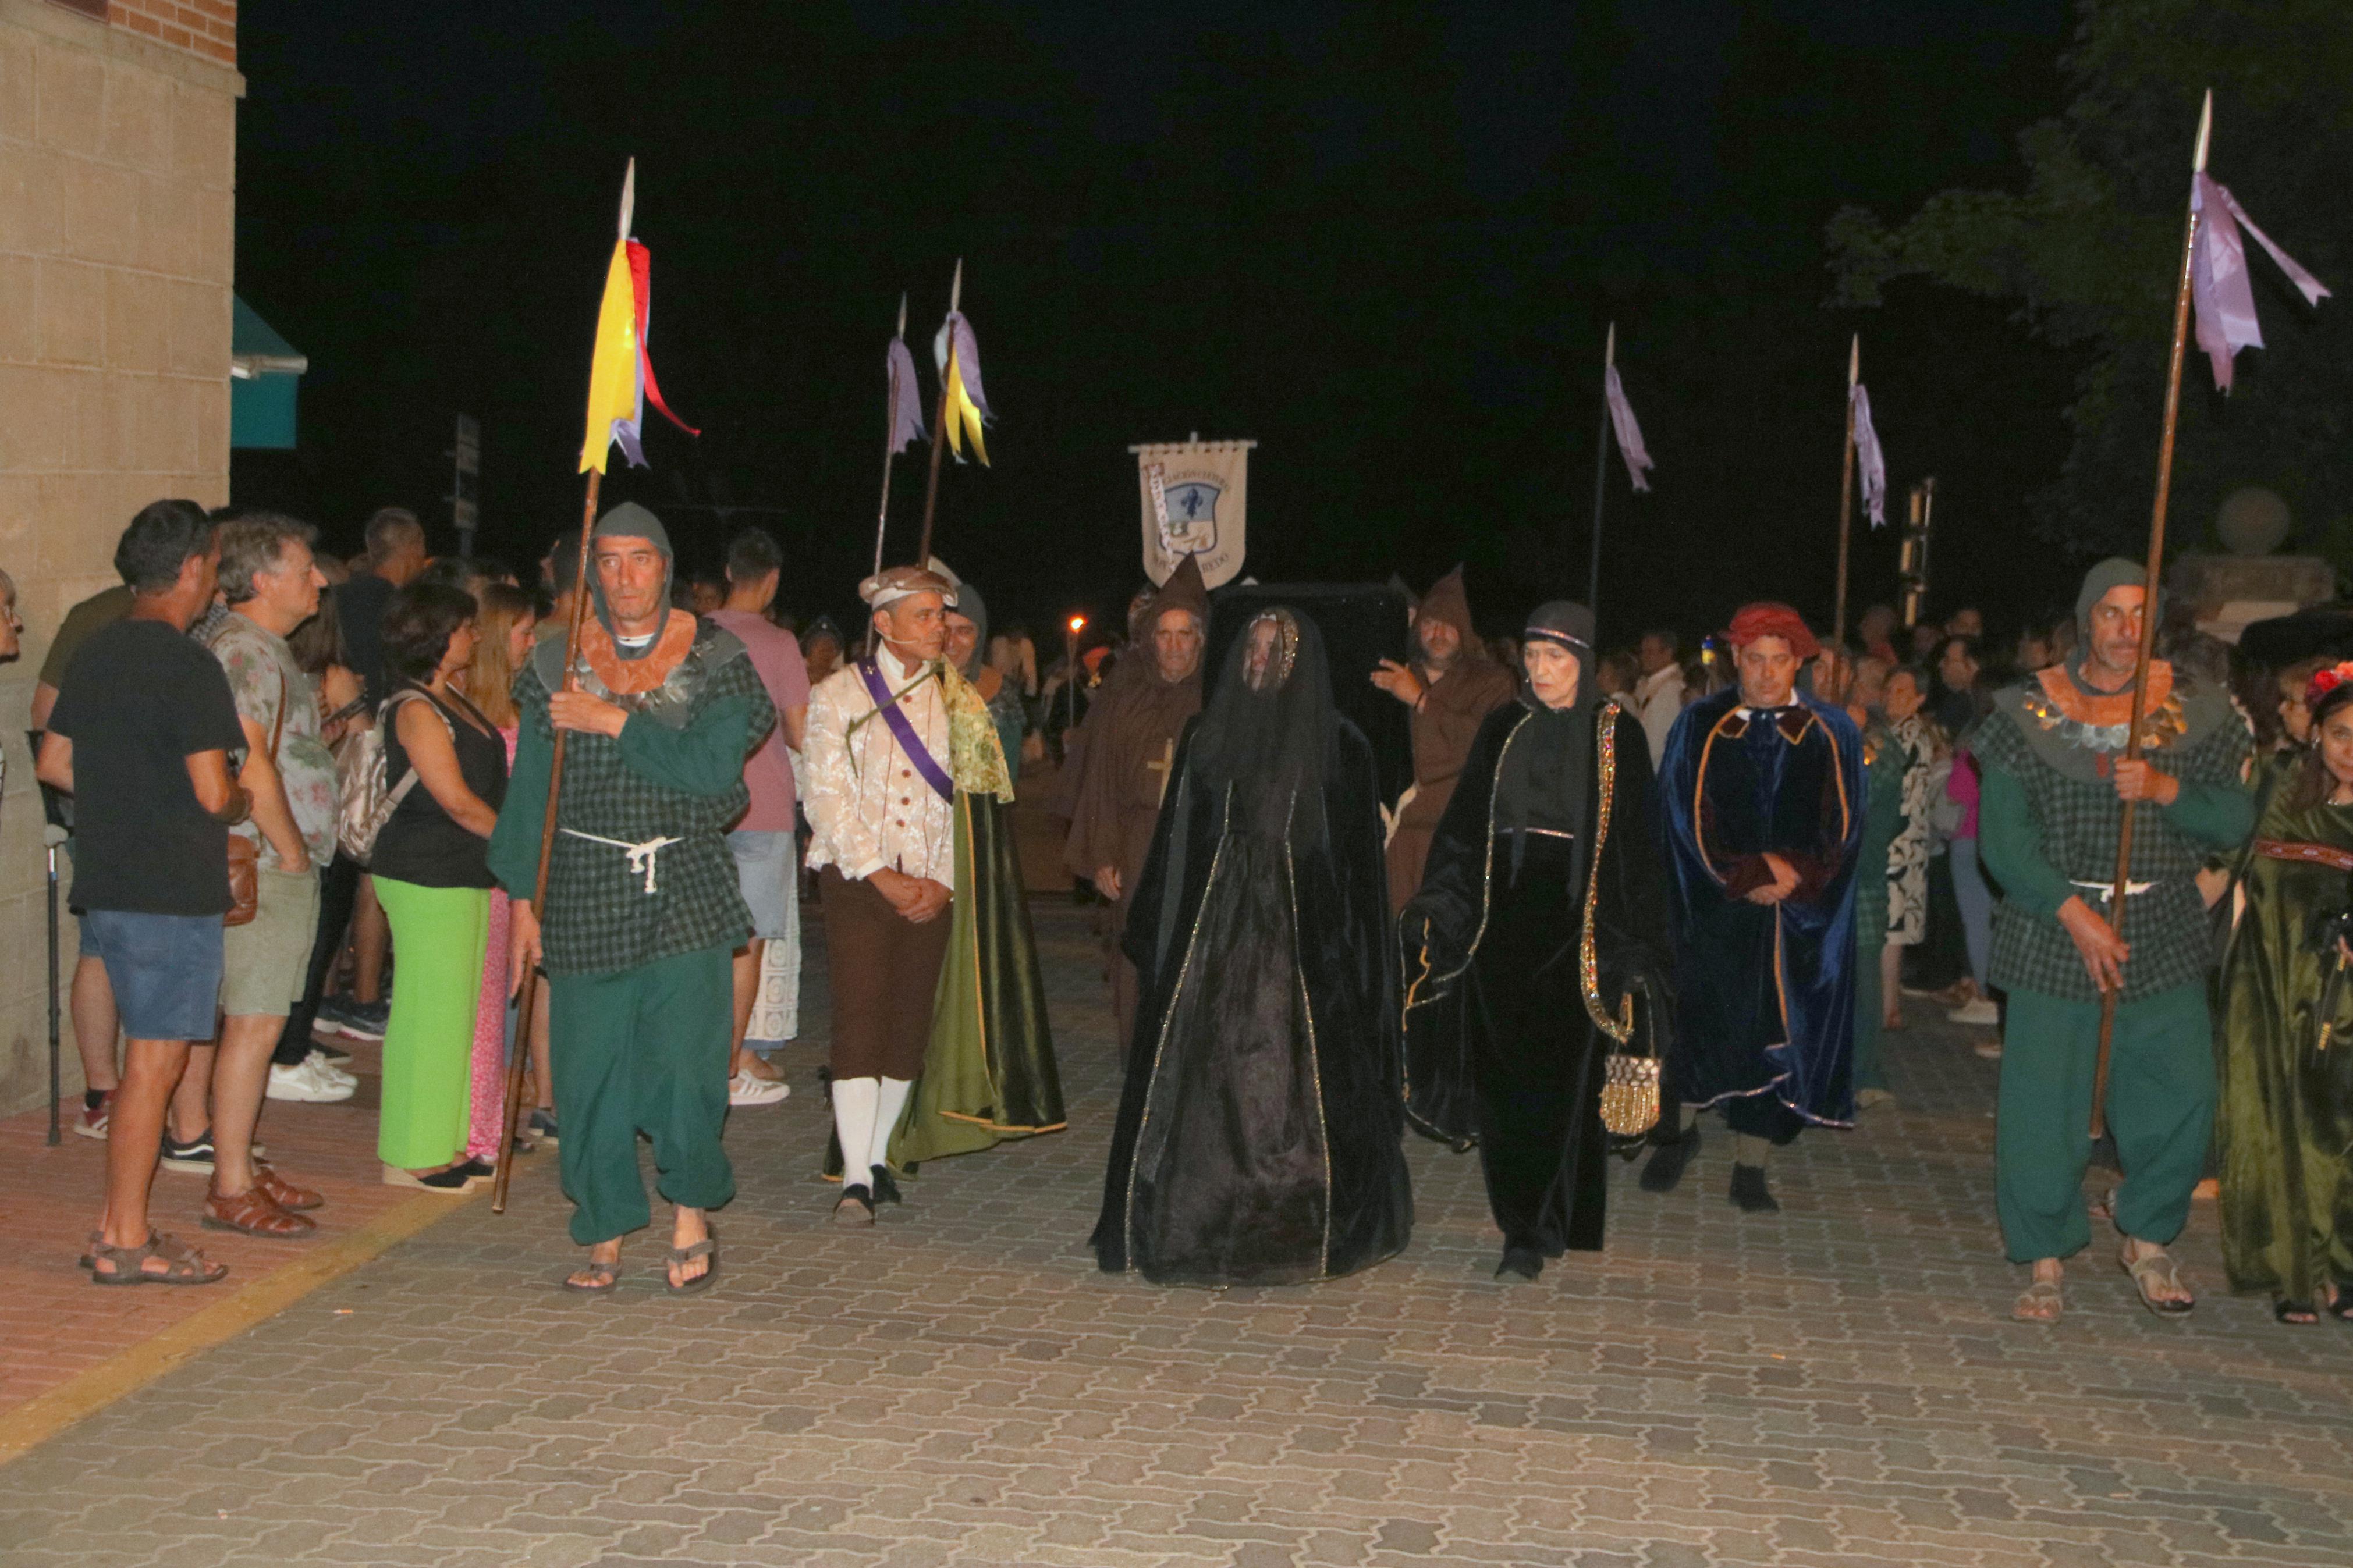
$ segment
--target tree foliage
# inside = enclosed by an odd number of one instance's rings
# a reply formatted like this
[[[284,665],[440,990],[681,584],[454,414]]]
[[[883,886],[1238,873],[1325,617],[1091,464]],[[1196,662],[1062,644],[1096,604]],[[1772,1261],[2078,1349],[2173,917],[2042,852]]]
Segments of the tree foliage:
[[[2172,506],[2181,544],[2196,543],[2223,497],[2242,485],[2265,484],[2287,497],[2298,522],[2298,544],[2353,564],[2353,208],[2344,198],[2353,181],[2353,8],[2337,0],[2083,0],[2073,47],[2060,61],[2072,95],[2061,116],[2034,124],[2019,138],[2028,173],[2023,190],[1947,189],[1894,228],[1863,208],[1846,207],[1826,227],[1838,306],[1876,306],[1889,283],[1909,278],[2016,305],[2019,319],[2045,344],[2079,358],[2069,457],[2036,503],[2044,531],[2072,547],[2138,552],[2145,539],[2200,99],[2211,88],[2216,113],[2209,168],[2278,243],[2345,296],[2314,310],[2249,247],[2267,347],[2240,357],[2235,391],[2221,395],[2193,342],[2185,368]]]

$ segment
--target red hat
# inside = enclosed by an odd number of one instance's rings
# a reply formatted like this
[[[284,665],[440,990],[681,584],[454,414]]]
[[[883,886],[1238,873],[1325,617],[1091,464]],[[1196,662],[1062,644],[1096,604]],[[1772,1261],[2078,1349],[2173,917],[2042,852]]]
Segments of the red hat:
[[[2316,672],[2311,678],[2304,694],[2304,704],[2309,710],[2316,728],[2325,715],[2323,707],[2331,711],[2353,695],[2353,661],[2347,661]],[[2336,700],[2329,700],[2333,693]]]
[[[1787,641],[1793,654],[1802,662],[1817,658],[1822,649],[1800,615],[1789,605],[1777,602],[1755,602],[1742,607],[1733,618],[1725,637],[1736,649],[1744,647],[1762,637],[1776,637]]]

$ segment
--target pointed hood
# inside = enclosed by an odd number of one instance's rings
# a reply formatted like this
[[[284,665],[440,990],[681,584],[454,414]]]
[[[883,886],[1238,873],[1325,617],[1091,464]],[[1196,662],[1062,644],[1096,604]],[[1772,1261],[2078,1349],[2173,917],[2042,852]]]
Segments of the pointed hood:
[[[1460,635],[1461,657],[1473,659],[1485,658],[1485,650],[1474,630],[1465,592],[1462,565],[1459,564],[1436,583],[1420,602],[1418,612],[1419,620],[1440,620],[1454,626]]]
[[[1208,594],[1196,554],[1187,553],[1150,602],[1149,617],[1155,621],[1160,613],[1172,609],[1183,609],[1194,615],[1206,628],[1208,617]]]

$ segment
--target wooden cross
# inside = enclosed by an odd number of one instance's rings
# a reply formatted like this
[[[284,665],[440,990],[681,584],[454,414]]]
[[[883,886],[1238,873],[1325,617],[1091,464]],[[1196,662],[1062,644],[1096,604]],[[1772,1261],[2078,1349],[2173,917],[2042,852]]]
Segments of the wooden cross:
[[[1165,805],[1166,793],[1173,769],[1174,740],[1164,740],[1164,748],[1161,759],[1145,763],[1146,770],[1157,773],[1159,776],[1156,801]]]

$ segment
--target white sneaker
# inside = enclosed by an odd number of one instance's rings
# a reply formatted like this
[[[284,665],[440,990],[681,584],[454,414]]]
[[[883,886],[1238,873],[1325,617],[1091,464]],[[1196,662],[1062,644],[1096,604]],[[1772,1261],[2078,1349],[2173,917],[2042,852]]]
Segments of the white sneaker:
[[[746,1073],[739,1073],[731,1079],[729,1086],[729,1100],[731,1106],[757,1106],[777,1103],[787,1098],[790,1092],[789,1086],[783,1081],[764,1079]]]
[[[1946,1014],[1948,1020],[1959,1025],[1982,1026],[1992,1026],[2000,1022],[2000,1011],[1994,1001],[1989,997],[1979,995],[1959,1008],[1950,1010]]]
[[[355,1075],[338,1066],[325,1056],[324,1052],[314,1047],[308,1055],[301,1066],[311,1070],[330,1083],[337,1083],[355,1088],[358,1080]]]
[[[335,1081],[318,1073],[311,1060],[291,1068],[271,1064],[265,1095],[269,1100],[311,1103],[329,1103],[345,1100],[353,1097],[356,1086],[352,1081]]]

